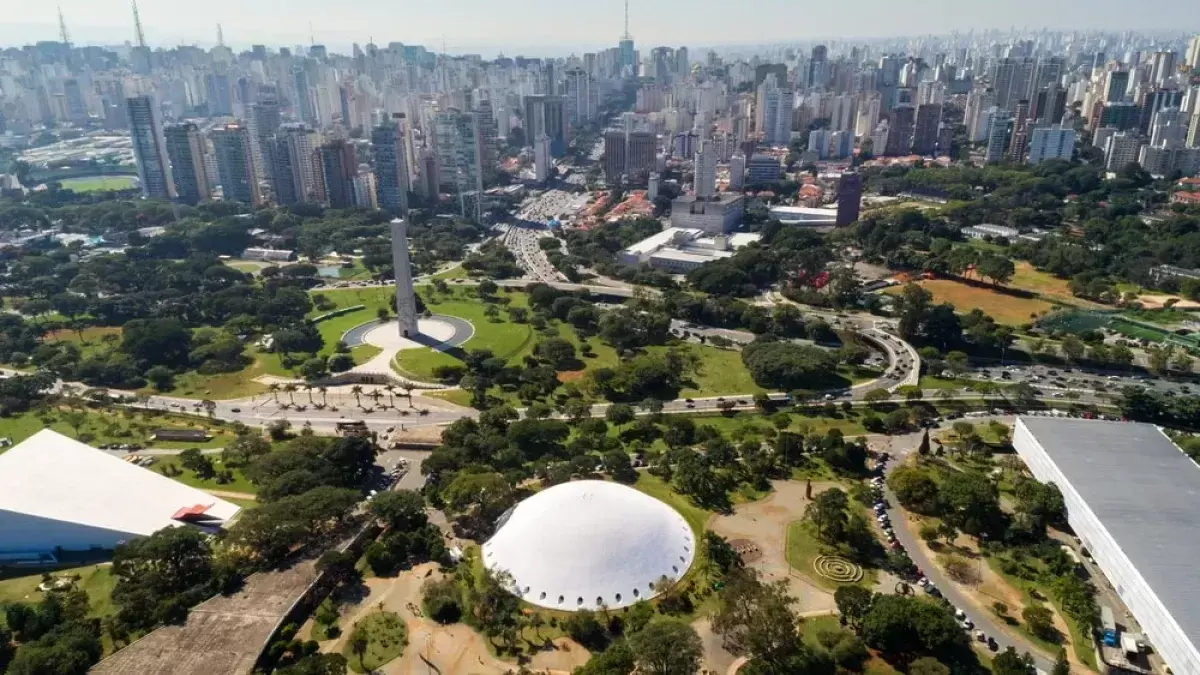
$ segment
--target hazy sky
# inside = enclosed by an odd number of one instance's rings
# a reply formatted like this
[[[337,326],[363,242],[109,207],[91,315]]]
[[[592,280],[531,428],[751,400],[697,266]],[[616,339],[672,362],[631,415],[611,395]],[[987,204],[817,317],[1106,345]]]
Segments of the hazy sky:
[[[238,50],[256,42],[276,46],[307,44],[310,31],[316,41],[342,51],[352,42],[385,44],[390,41],[439,47],[444,39],[448,51],[493,54],[579,53],[615,43],[622,30],[622,0],[507,0],[187,0],[140,0],[139,7],[147,40],[154,46],[215,43],[216,23],[222,23],[227,44]],[[956,0],[632,0],[630,30],[639,46],[740,44],[860,36],[872,37],[1016,27],[1064,29],[1200,30],[1200,0],[1188,0]],[[134,38],[129,0],[60,0],[74,43],[117,44]],[[17,45],[58,37],[56,6],[54,0],[0,0],[0,45]]]

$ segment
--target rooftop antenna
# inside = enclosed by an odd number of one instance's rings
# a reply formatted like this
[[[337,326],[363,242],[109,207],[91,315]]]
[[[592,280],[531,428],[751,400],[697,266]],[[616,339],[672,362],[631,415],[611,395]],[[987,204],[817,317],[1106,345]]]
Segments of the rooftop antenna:
[[[624,32],[622,36],[622,40],[630,40],[631,36],[629,32],[629,4],[628,0],[625,0],[624,7]]]
[[[217,42],[219,47],[225,47],[222,25],[219,22],[217,25]]]
[[[135,25],[136,41],[138,46],[143,48],[147,47],[137,5],[136,0],[132,0],[132,6]]]
[[[313,33],[313,26],[311,21],[309,22],[310,42],[310,46],[316,45],[315,44],[315,39]]]
[[[70,39],[61,7],[61,4],[58,8],[59,29],[61,42],[68,45],[70,44]]]

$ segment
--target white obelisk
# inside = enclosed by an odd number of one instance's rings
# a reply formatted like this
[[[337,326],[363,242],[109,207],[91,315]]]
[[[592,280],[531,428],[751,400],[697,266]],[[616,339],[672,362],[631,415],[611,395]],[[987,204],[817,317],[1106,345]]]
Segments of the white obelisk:
[[[396,309],[400,336],[413,339],[419,332],[417,308],[407,238],[407,226],[405,220],[398,218],[391,221],[392,252],[396,286]]]

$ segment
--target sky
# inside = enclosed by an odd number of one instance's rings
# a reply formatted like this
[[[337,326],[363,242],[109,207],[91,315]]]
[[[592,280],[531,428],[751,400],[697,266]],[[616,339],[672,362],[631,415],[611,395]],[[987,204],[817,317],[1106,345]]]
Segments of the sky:
[[[622,31],[622,0],[438,0],[434,2],[415,0],[140,0],[139,7],[148,44],[166,47],[181,44],[214,45],[217,24],[222,23],[226,44],[240,50],[258,42],[276,47],[309,43],[310,37],[336,51],[347,51],[352,42],[421,44],[453,53],[552,55],[576,54],[614,45]],[[1018,28],[1076,30],[1200,31],[1200,2],[1194,0],[1048,0],[728,0],[632,0],[630,10],[630,31],[640,47],[686,44],[691,47],[950,33],[956,31]],[[119,44],[134,38],[130,0],[59,0],[74,44]],[[45,0],[0,0],[0,45],[11,46],[58,38],[56,3]]]

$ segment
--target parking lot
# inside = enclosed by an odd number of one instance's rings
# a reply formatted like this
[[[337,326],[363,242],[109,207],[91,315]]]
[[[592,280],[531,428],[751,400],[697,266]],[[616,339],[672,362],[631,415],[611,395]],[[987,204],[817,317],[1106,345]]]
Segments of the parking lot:
[[[1124,387],[1137,386],[1155,390],[1169,396],[1192,394],[1200,391],[1200,386],[1194,382],[1178,379],[1170,379],[1119,371],[1106,371],[1069,366],[1023,365],[997,365],[977,368],[965,373],[964,378],[988,380],[1002,384],[1026,383],[1052,398],[1063,398],[1070,392],[1100,392],[1117,393]]]

